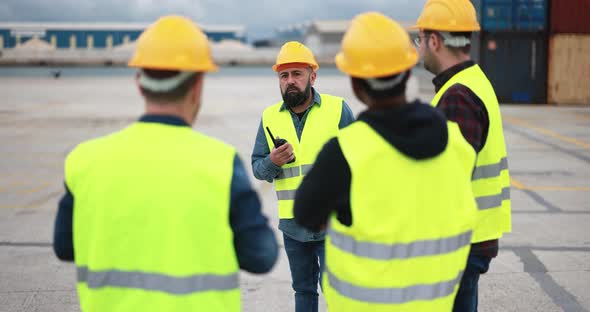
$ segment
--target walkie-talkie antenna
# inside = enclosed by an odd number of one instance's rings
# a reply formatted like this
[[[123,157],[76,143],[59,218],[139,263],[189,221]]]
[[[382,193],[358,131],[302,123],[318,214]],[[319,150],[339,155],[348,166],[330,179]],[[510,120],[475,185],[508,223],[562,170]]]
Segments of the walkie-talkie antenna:
[[[276,141],[275,138],[272,133],[268,126],[267,125],[266,129],[272,140],[275,147],[277,147]]]

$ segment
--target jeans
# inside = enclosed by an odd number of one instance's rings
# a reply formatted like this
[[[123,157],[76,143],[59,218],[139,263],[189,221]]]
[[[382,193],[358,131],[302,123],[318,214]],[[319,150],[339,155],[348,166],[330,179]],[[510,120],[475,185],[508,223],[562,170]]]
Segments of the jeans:
[[[478,283],[480,275],[485,273],[488,271],[490,262],[492,258],[478,255],[469,255],[466,268],[462,277],[459,289],[454,303],[453,312],[476,312],[478,305]]]
[[[317,287],[324,269],[324,241],[318,241],[300,242],[289,237],[283,234],[284,244],[288,258],[292,280],[292,286],[295,292],[295,312],[318,312],[318,294]]]

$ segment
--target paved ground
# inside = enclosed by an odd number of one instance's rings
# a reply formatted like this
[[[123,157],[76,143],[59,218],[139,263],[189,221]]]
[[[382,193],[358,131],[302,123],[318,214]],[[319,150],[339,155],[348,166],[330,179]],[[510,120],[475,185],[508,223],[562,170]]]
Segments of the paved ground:
[[[50,246],[57,201],[62,190],[63,160],[68,151],[81,141],[120,129],[135,119],[142,110],[141,100],[134,89],[131,77],[83,77],[56,80],[40,79],[0,78],[0,311],[78,311],[73,265],[56,261]],[[590,113],[589,107],[502,106],[513,181],[513,232],[503,239],[500,256],[493,262],[491,271],[482,278],[480,285],[480,311],[590,311]],[[247,164],[262,109],[279,99],[278,83],[269,71],[269,76],[214,76],[207,80],[204,101],[205,105],[195,128],[237,146],[241,156]],[[293,307],[288,266],[282,249],[281,258],[272,273],[264,276],[241,275],[244,311],[292,311]],[[346,78],[339,76],[324,76],[320,74],[316,85],[320,91],[344,96],[357,114],[362,108],[351,93]],[[277,217],[271,184],[253,181],[263,200],[265,212],[276,227]],[[421,78],[422,84],[412,81],[411,92],[425,99],[432,97],[429,84]]]

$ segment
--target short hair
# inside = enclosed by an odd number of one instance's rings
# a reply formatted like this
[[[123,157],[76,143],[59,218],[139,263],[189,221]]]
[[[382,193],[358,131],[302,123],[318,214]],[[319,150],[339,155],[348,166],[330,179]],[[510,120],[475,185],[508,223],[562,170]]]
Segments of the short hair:
[[[377,82],[381,82],[385,83],[399,78],[399,75],[405,75],[402,77],[400,82],[392,87],[378,90],[372,87],[370,82],[366,79],[362,78],[352,77],[353,82],[362,88],[371,98],[376,99],[382,99],[400,96],[405,94],[407,82],[411,74],[411,70],[398,74],[384,77],[374,78]]]
[[[177,86],[170,90],[161,92],[148,89],[140,85],[140,89],[147,100],[155,102],[176,102],[182,100],[188,93],[197,80],[201,75],[201,73],[195,72],[183,81]],[[180,74],[180,71],[167,70],[142,69],[142,73],[150,78],[158,80],[171,78]]]

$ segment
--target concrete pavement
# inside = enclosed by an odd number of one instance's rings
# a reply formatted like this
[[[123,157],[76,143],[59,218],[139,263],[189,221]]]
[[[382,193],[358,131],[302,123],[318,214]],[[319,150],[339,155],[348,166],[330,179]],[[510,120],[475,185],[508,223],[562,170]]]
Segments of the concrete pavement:
[[[66,154],[79,142],[120,129],[134,120],[142,111],[141,99],[134,88],[133,77],[84,77],[60,79],[0,78],[0,243],[0,311],[78,311],[73,265],[57,261],[50,246],[57,203],[63,188],[63,161]],[[502,239],[500,256],[493,261],[490,272],[482,277],[480,285],[480,311],[590,311],[590,107],[502,106],[513,186],[513,232]],[[262,110],[280,99],[277,80],[269,70],[269,76],[211,76],[205,82],[204,107],[194,128],[235,145],[247,165]],[[281,258],[271,274],[258,276],[243,273],[241,279],[244,311],[294,311],[288,264],[281,248]],[[356,114],[363,106],[352,96],[348,80],[342,76],[322,76],[320,71],[316,85],[319,91],[344,97]],[[251,179],[261,196],[265,212],[275,227],[278,223],[273,190],[271,184]],[[427,79],[412,80],[411,93],[427,101],[432,97]]]

